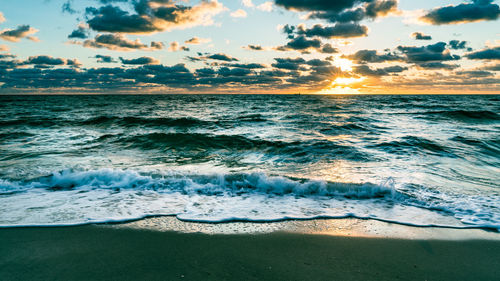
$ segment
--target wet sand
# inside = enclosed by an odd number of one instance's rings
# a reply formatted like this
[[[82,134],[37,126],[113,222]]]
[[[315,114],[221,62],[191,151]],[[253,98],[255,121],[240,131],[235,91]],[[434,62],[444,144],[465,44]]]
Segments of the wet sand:
[[[466,240],[407,239],[371,237],[338,236],[284,232],[279,231],[265,234],[217,234],[187,233],[107,226],[92,225],[76,227],[0,229],[0,280],[7,280],[498,280],[500,273],[500,241],[484,239]]]

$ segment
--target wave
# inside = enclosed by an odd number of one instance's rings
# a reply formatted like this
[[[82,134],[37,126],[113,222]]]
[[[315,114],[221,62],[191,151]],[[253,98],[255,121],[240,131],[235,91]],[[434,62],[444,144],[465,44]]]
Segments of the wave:
[[[263,139],[254,138],[250,138],[240,135],[220,135],[196,133],[164,133],[157,132],[136,135],[108,134],[104,135],[93,141],[94,143],[101,144],[105,142],[123,146],[127,148],[134,148],[144,150],[159,150],[163,151],[173,149],[180,150],[184,153],[189,153],[195,151],[199,153],[205,152],[208,150],[226,150],[232,153],[246,151],[256,151],[264,153],[289,156],[295,158],[306,158],[310,160],[310,157],[314,156],[316,160],[327,158],[340,159],[349,159],[359,161],[364,161],[369,158],[366,154],[362,153],[352,146],[339,145],[333,142],[326,140],[313,140],[288,142],[276,140],[272,141]],[[282,159],[286,161],[286,157]]]
[[[483,110],[445,110],[441,111],[430,111],[418,113],[423,115],[424,118],[445,118],[465,122],[479,122],[484,121],[482,122],[500,121],[500,116],[496,113],[491,111]]]
[[[86,171],[64,170],[50,175],[25,181],[12,182],[5,180],[0,180],[0,189],[7,192],[38,188],[54,191],[72,190],[107,189],[118,191],[122,189],[147,190],[166,192],[180,192],[186,194],[197,194],[212,195],[227,194],[238,195],[256,192],[263,194],[279,195],[312,196],[320,196],[353,198],[362,199],[403,196],[398,195],[390,179],[380,185],[369,183],[344,183],[275,176],[269,176],[261,172],[249,173],[217,174],[205,175],[191,174],[193,175],[175,174],[168,175],[145,173],[126,170],[102,169]]]
[[[455,156],[447,148],[427,139],[414,136],[405,136],[399,141],[386,142],[380,143],[370,147],[381,149],[386,152],[396,154],[408,154],[408,152],[423,153],[421,152],[439,154],[444,154],[447,156]]]
[[[155,126],[178,127],[192,127],[211,126],[215,125],[214,122],[206,121],[194,118],[186,117],[175,118],[163,117],[150,118],[136,117],[127,117],[105,116],[98,116],[100,117],[91,118],[78,123],[81,125],[104,126],[117,125],[126,127],[143,126]]]
[[[291,219],[305,219],[353,217],[378,220],[418,226],[477,227],[500,229],[500,217],[485,207],[497,208],[497,198],[483,197],[446,201],[437,192],[427,199],[421,196],[427,193],[416,190],[417,197],[397,188],[393,180],[389,179],[379,184],[334,182],[269,175],[260,172],[245,173],[185,174],[177,172],[141,172],[126,170],[101,169],[84,171],[78,170],[65,170],[46,176],[20,181],[0,180],[0,226],[41,225],[68,225],[116,221],[124,221],[159,215],[176,215],[180,220],[204,222],[255,221],[267,222]]]

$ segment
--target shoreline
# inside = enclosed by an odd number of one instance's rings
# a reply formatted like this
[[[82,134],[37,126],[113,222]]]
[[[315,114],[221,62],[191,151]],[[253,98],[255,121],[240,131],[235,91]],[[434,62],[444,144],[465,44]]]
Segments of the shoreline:
[[[500,233],[495,231],[482,228],[469,227],[463,228],[431,226],[416,226],[387,222],[382,220],[353,218],[297,219],[284,220],[269,222],[248,222],[242,221],[215,223],[193,222],[180,220],[173,216],[156,216],[122,223],[102,224],[101,225],[116,228],[144,229],[154,231],[166,232],[170,231],[184,233],[223,234],[267,234],[275,232],[283,232],[303,234],[314,234],[334,236],[346,236],[372,238],[418,239],[459,240],[469,240],[473,239],[500,240]]]
[[[472,233],[468,230],[445,230],[446,238],[440,229],[426,229],[442,237],[423,239],[424,235],[409,236],[404,239],[386,237],[386,232],[380,232],[378,236],[362,236],[354,230],[367,228],[366,222],[358,223],[352,220],[342,222],[344,232],[312,233],[287,231],[286,227],[297,224],[290,224],[270,232],[226,234],[189,233],[163,229],[149,229],[135,225],[94,225],[67,227],[37,228],[12,228],[0,229],[0,275],[3,280],[493,280],[500,275],[500,239],[490,239],[487,237],[500,237],[498,233]],[[465,231],[466,235],[451,235],[450,231],[454,233]],[[382,229],[377,223],[369,229]],[[391,225],[394,234],[401,231]],[[339,221],[334,228],[342,229]]]

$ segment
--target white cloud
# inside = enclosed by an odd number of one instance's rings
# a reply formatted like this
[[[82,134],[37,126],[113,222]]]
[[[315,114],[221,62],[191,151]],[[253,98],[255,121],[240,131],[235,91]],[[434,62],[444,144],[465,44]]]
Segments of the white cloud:
[[[264,3],[258,6],[257,5],[257,9],[261,10],[262,11],[271,12],[273,8],[273,3],[270,1],[268,1]]]
[[[247,17],[247,15],[246,11],[242,10],[243,9],[239,9],[235,11],[230,14],[231,17],[238,18],[243,18]]]
[[[0,23],[2,23],[6,20],[5,17],[4,17],[2,12],[0,12]]]
[[[254,7],[254,5],[252,1],[253,0],[242,0],[242,4],[246,7]]]

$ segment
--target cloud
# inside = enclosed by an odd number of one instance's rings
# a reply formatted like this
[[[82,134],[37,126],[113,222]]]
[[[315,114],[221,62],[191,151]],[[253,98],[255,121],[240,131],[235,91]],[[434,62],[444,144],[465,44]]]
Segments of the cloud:
[[[373,19],[386,16],[390,14],[398,13],[398,0],[375,0],[373,1],[342,1],[346,3],[352,2],[350,6],[356,6],[356,8],[339,10],[333,9],[328,9],[312,10],[312,12],[307,15],[307,18],[312,19],[322,19],[331,22],[358,22],[367,19]]]
[[[430,62],[420,63],[416,65],[420,68],[426,69],[430,69],[437,70],[435,69],[448,70],[452,70],[457,68],[460,67],[459,65],[455,64],[450,64],[444,63],[437,61],[439,62]]]
[[[0,12],[0,23],[6,22],[4,21],[6,20],[2,12]]]
[[[93,58],[96,58],[98,63],[115,63],[118,61],[115,61],[113,57],[105,55],[97,55]]]
[[[153,50],[161,50],[165,48],[165,46],[163,42],[161,42],[151,41],[150,45],[150,49]]]
[[[0,51],[9,51],[9,47],[6,45],[0,45]]]
[[[197,45],[207,43],[211,41],[211,39],[209,38],[205,38],[193,37],[183,42],[186,44]]]
[[[14,42],[19,42],[22,38],[26,38],[33,41],[39,41],[37,37],[29,36],[35,33],[39,31],[38,30],[33,28],[28,25],[19,25],[17,28],[13,29],[5,29],[1,31],[0,32],[0,38],[1,38],[7,41]]]
[[[412,37],[417,40],[432,40],[432,37],[430,35],[426,35],[420,32],[415,32],[411,34]]]
[[[386,67],[382,68],[372,69],[369,66],[365,65],[358,65],[360,66],[355,66],[353,69],[355,73],[365,76],[384,76],[391,75],[395,73],[400,73],[408,69],[407,67],[399,66],[400,65]]]
[[[367,63],[376,63],[396,61],[402,61],[403,59],[404,58],[396,54],[388,52],[384,53],[379,53],[375,50],[360,50],[355,53],[351,55],[345,56],[342,57],[347,58],[356,62]]]
[[[266,68],[266,65],[258,63],[232,63],[230,64],[224,64],[227,66],[240,68],[251,69],[259,69]]]
[[[275,0],[276,5],[281,6],[289,10],[300,11],[328,11],[339,12],[345,9],[351,8],[359,2],[356,0],[344,0],[340,1],[322,0]]]
[[[448,6],[436,8],[429,11],[419,19],[425,22],[436,25],[451,24],[456,24],[480,21],[489,20],[495,20],[499,18],[500,14],[500,9],[498,5],[492,3],[492,0],[472,0],[472,3],[464,3],[454,6]]]
[[[314,37],[314,36],[331,39],[334,38],[345,38],[362,37],[367,36],[368,32],[368,28],[366,26],[355,23],[338,23],[333,26],[324,26],[321,24],[316,24],[311,28],[306,28],[305,25],[298,25],[295,31],[298,35],[304,35],[308,37]]]
[[[253,0],[242,0],[242,2],[243,6],[248,7],[254,7],[254,5],[252,1]]]
[[[474,52],[466,54],[465,57],[472,60],[500,60],[500,46],[496,47],[494,47],[488,48]]]
[[[500,63],[496,63],[498,64],[486,65],[481,67],[481,69],[486,70],[492,71],[496,71],[500,72]]]
[[[273,9],[273,3],[270,1],[266,1],[268,2],[265,2],[257,6],[257,9],[263,11],[267,12],[271,12]]]
[[[32,56],[28,58],[27,63],[30,64],[37,64],[56,65],[62,65],[66,64],[66,60],[61,58],[54,58],[50,56]]]
[[[78,12],[76,10],[72,8],[72,1],[70,0],[66,1],[68,2],[63,3],[62,8],[61,8],[63,13],[65,13],[74,14]]]
[[[322,41],[319,39],[309,39],[305,36],[301,35],[294,38],[290,41],[284,46],[276,48],[278,49],[276,50],[283,51],[293,50],[306,51],[312,49],[318,49],[322,46]]]
[[[151,47],[143,43],[138,39],[133,41],[120,34],[97,34],[94,39],[90,39],[86,40],[82,43],[78,42],[70,42],[76,44],[80,44],[88,48],[107,49],[117,51],[150,50],[158,50],[163,48],[163,43],[159,42],[151,42]]]
[[[100,32],[110,32],[127,33],[144,34],[169,30],[176,28],[180,29],[202,25],[213,25],[213,17],[226,9],[223,5],[216,0],[205,0],[194,6],[186,6],[175,4],[168,0],[139,0],[133,2],[135,13],[130,13],[121,9],[120,7],[108,5],[98,8],[90,7],[86,9],[86,15],[90,17],[87,22],[91,29]]]
[[[477,78],[478,77],[488,77],[493,76],[495,75],[491,72],[483,70],[467,70],[463,71],[456,71],[455,74],[457,75],[471,77]]]
[[[296,70],[305,69],[301,66],[307,62],[302,58],[297,57],[299,58],[275,58],[276,63],[273,63],[272,66],[276,68],[283,69],[292,70]]]
[[[467,41],[452,40],[447,44],[449,45],[451,49],[458,50],[467,49],[465,50],[472,51],[472,48],[467,47]]]
[[[133,59],[126,59],[122,57],[119,57],[119,58],[122,63],[122,64],[131,65],[142,65],[157,64],[161,63],[159,61],[151,57],[148,57],[145,56],[141,57]]]
[[[248,46],[244,46],[243,48],[248,50],[261,51],[266,50],[260,45],[255,45],[249,44]]]
[[[321,40],[316,38],[310,39],[303,35],[301,35],[296,37],[289,41],[286,45],[277,47],[276,50],[281,51],[299,51],[303,53],[308,53],[312,51],[323,53],[337,53],[338,49],[334,48],[331,44],[323,44]]]
[[[41,55],[37,56],[30,56],[26,61],[22,62],[22,64],[29,65],[36,65],[36,66],[45,68],[55,66],[62,66],[66,65],[76,67],[80,67],[81,63],[76,59],[55,58],[51,56]]]
[[[89,37],[89,33],[87,25],[83,24],[79,24],[81,25],[78,25],[77,29],[73,30],[71,34],[69,35],[68,36],[69,39],[86,39]]]
[[[236,18],[243,18],[247,17],[247,12],[241,9],[239,9],[235,11],[231,13],[230,12],[230,16]]]
[[[457,55],[452,55],[448,49],[446,49],[446,42],[438,42],[438,43],[420,47],[410,46],[398,46],[397,50],[404,54],[407,62],[416,62],[439,61],[457,60],[461,57]]]
[[[175,41],[171,43],[168,50],[171,52],[184,51],[189,51],[190,49],[188,47],[184,46],[180,46],[178,42]]]
[[[238,61],[238,59],[233,57],[226,54],[220,53],[216,53],[218,54],[213,54],[205,57],[205,58],[214,60],[227,61]]]

